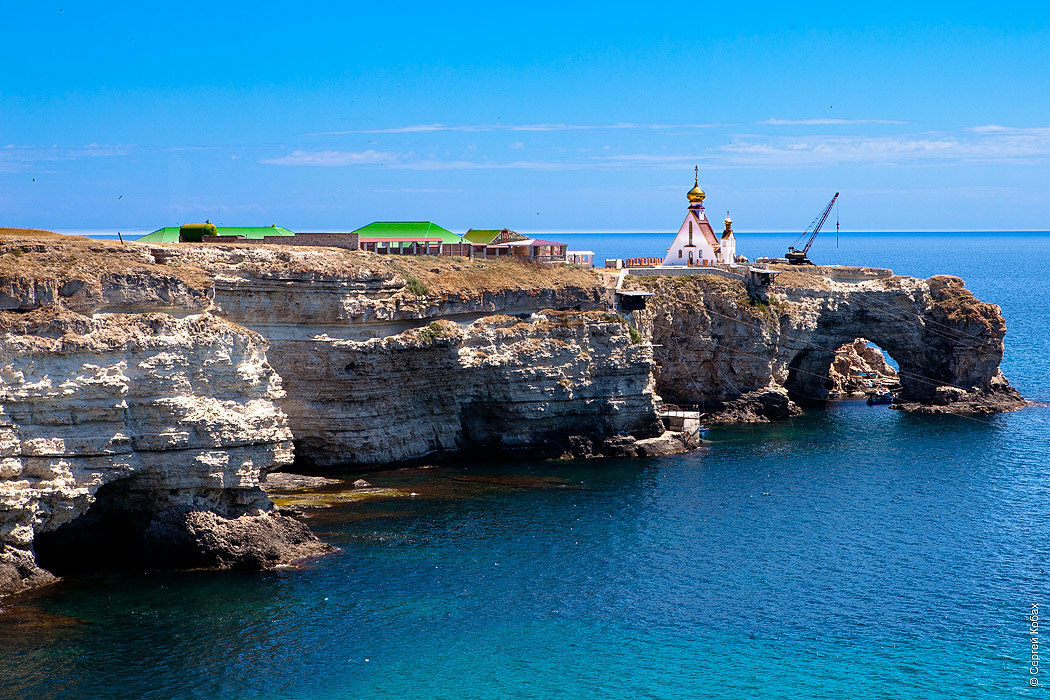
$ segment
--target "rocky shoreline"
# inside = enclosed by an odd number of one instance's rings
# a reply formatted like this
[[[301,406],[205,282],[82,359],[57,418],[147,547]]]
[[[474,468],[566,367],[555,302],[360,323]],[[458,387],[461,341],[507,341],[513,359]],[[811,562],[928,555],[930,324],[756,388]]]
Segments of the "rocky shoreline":
[[[433,460],[474,452],[532,457],[651,456],[692,449],[696,439],[665,430],[659,416],[664,400],[702,407],[711,422],[770,420],[798,413],[807,401],[826,398],[837,347],[870,337],[901,363],[902,409],[921,412],[984,412],[1016,409],[1025,404],[999,371],[1005,325],[997,307],[975,300],[958,278],[873,277],[843,281],[823,270],[783,271],[774,287],[757,296],[740,282],[714,277],[628,279],[654,293],[646,310],[620,313],[598,275],[575,267],[336,251],[221,245],[125,245],[50,235],[8,233],[0,241],[0,595],[46,584],[55,575],[99,566],[259,568],[279,567],[329,550],[291,513],[277,508],[262,486],[268,474],[304,464],[314,473]]]

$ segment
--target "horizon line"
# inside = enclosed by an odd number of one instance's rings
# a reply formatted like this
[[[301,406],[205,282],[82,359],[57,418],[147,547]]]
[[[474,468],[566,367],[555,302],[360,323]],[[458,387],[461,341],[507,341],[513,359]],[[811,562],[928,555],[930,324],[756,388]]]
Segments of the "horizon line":
[[[904,233],[927,234],[1012,233],[1039,233],[1050,234],[1050,229],[1012,229],[860,229],[840,230],[839,234],[861,234],[880,233],[893,234]],[[570,235],[675,235],[674,230],[648,230],[626,229],[617,230],[601,229],[527,229],[528,233],[543,235],[557,234]],[[89,237],[93,234],[115,236],[119,233],[125,235],[145,235],[156,230],[136,227],[130,228],[109,227],[57,228],[45,229],[57,234]],[[789,234],[802,235],[797,229],[765,229],[743,230],[733,229],[737,235]],[[320,233],[347,233],[357,229],[306,227],[300,227],[299,233],[313,232]],[[473,227],[468,227],[463,230],[468,230]],[[825,230],[825,235],[831,234]]]

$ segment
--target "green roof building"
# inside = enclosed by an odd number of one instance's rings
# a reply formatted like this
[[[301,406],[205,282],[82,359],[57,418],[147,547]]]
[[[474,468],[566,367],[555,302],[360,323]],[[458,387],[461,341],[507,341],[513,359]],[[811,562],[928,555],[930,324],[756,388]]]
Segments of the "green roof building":
[[[271,226],[267,227],[216,227],[216,236],[237,236],[251,240],[259,240],[266,236],[295,236],[294,232],[280,226]],[[152,243],[178,243],[180,239],[180,227],[165,227],[136,239],[137,242]]]
[[[500,234],[502,230],[473,229],[469,229],[465,235],[466,240],[473,243],[490,245]]]
[[[440,239],[442,243],[461,243],[461,237],[432,222],[374,222],[353,232],[359,235],[361,241],[400,241],[430,239]]]
[[[504,244],[513,241],[526,239],[527,237],[506,228],[500,229],[472,229],[468,230],[465,236],[466,240],[472,243],[490,245]]]

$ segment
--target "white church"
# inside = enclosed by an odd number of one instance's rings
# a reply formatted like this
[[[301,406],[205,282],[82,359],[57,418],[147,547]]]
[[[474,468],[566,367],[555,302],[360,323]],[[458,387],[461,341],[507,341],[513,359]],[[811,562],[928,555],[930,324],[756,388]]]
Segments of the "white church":
[[[727,214],[721,236],[716,235],[706,216],[703,202],[706,196],[698,183],[698,168],[695,168],[696,179],[693,188],[686,194],[689,204],[686,217],[661,266],[709,266],[735,262],[736,243],[731,220]]]

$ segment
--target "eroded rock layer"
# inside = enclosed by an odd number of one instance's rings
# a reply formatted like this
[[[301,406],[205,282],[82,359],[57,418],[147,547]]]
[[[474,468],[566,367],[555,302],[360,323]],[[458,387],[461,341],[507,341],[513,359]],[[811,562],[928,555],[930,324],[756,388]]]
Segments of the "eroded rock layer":
[[[519,318],[503,315],[488,316],[465,325],[443,320],[385,338],[360,341],[323,338],[306,341],[285,341],[271,357],[290,390],[282,404],[294,425],[300,454],[319,464],[354,463],[375,464],[406,460],[433,454],[490,448],[513,452],[547,453],[564,451],[571,435],[600,439],[621,434],[649,437],[660,433],[651,376],[651,348],[632,340],[623,319],[601,312],[563,313],[548,311]]]
[[[304,537],[299,524],[275,512],[258,483],[262,474],[292,461],[292,435],[275,401],[281,394],[279,378],[265,362],[265,342],[256,334],[208,314],[178,319],[162,313],[81,315],[51,306],[9,321],[0,341],[0,553],[0,579],[7,591],[45,581],[32,563],[32,550],[40,535],[51,535],[47,548],[60,570],[66,552],[85,558],[119,555],[126,565],[156,564],[177,548],[181,565],[196,565],[262,563],[272,565],[324,549],[315,537]],[[245,555],[216,534],[231,524],[235,520],[245,532],[260,530],[258,552]],[[204,511],[216,518],[174,539],[170,523],[197,522]]]

